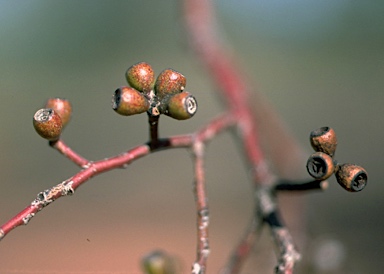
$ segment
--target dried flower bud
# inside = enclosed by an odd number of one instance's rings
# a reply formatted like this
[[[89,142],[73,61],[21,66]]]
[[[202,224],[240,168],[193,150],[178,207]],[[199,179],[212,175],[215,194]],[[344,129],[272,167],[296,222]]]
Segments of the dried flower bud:
[[[148,101],[142,93],[133,88],[129,87],[121,87],[115,91],[113,96],[112,103],[112,108],[119,114],[127,116],[142,113],[147,111],[150,105]]]
[[[62,122],[60,116],[52,109],[48,108],[44,108],[37,111],[34,115],[33,120],[33,124],[36,131],[40,136],[48,140],[53,141],[58,140],[61,134],[62,128]]]
[[[328,154],[321,152],[317,152],[313,154],[308,158],[307,165],[306,165],[308,173],[314,178],[317,180],[324,180],[330,177],[333,173],[335,169],[334,163],[332,158]]]
[[[169,98],[169,100],[167,103],[167,109],[165,112],[165,114],[175,119],[179,120],[183,120],[191,118],[196,112],[198,107],[196,99],[188,92],[183,92],[175,95]]]
[[[59,98],[49,98],[46,103],[45,108],[49,108],[53,109],[56,113],[58,113],[61,119],[63,128],[67,125],[71,118],[72,110],[71,104],[68,100]]]
[[[315,130],[311,132],[310,137],[310,141],[311,145],[315,151],[319,152],[323,152],[333,157],[336,149],[337,144],[337,140],[335,132],[332,128],[328,127],[322,127],[320,128]]]
[[[154,72],[151,66],[145,62],[141,62],[134,65],[129,68],[126,73],[126,78],[130,86],[136,89],[141,92],[147,92],[153,89],[155,81],[155,77]]]
[[[342,187],[348,191],[353,192],[357,192],[362,190],[366,186],[368,177],[367,173],[364,168],[361,167],[353,164],[344,164],[336,167],[336,171],[335,173],[337,181]]]
[[[183,91],[186,85],[186,80],[185,76],[178,72],[171,69],[167,69],[163,71],[162,71],[157,78],[155,86],[155,90],[156,94],[160,97],[163,97],[167,95],[179,93]]]

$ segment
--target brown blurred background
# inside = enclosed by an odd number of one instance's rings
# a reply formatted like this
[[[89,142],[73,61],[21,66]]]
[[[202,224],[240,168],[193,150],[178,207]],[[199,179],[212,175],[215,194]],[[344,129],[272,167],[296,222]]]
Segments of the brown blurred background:
[[[114,155],[147,141],[146,114],[128,118],[119,116],[111,109],[111,97],[114,90],[125,83],[124,73],[129,66],[140,61],[150,62],[157,73],[169,66],[187,75],[187,90],[195,95],[199,103],[199,111],[193,119],[181,123],[164,116],[161,120],[160,131],[161,136],[191,132],[222,110],[209,77],[188,48],[180,16],[178,1],[12,1],[0,0],[0,123],[1,127],[0,222],[4,222],[28,205],[39,192],[66,179],[78,171],[77,167],[53,150],[35,134],[32,125],[32,116],[48,97],[63,97],[71,100],[74,110],[73,117],[63,136],[66,143],[85,157],[95,160]],[[331,126],[337,131],[339,142],[336,157],[341,162],[351,162],[364,166],[369,174],[369,184],[363,192],[356,194],[346,193],[331,179],[331,187],[324,193],[314,193],[307,196],[308,234],[313,244],[335,242],[344,273],[381,273],[383,266],[384,244],[382,212],[384,208],[381,160],[382,156],[384,85],[384,4],[379,1],[245,1],[225,0],[216,3],[223,34],[239,55],[240,62],[251,72],[253,83],[275,107],[299,142],[311,153],[308,137],[310,131],[321,126]],[[195,215],[192,191],[193,170],[187,150],[163,151],[139,160],[124,170],[117,170],[94,178],[79,189],[74,196],[61,199],[43,210],[28,226],[19,228],[9,234],[0,244],[0,273],[140,273],[139,259],[149,251],[160,248],[180,257],[187,273],[195,255]],[[206,164],[211,215],[209,273],[217,273],[250,217],[253,206],[249,180],[230,134],[222,134],[209,145]],[[337,273],[334,269],[325,267],[312,273]],[[255,272],[250,265],[246,273]],[[309,258],[314,255],[309,253],[302,256]]]

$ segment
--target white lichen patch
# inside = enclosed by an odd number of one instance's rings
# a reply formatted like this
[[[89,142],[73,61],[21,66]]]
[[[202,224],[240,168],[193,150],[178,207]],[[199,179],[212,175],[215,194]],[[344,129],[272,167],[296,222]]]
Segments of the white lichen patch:
[[[64,195],[67,195],[74,192],[74,189],[72,188],[72,184],[68,184],[68,187],[66,181],[63,182],[49,189],[47,189],[37,194],[37,198],[31,203],[31,206],[36,207],[40,210],[44,207],[45,207],[51,203],[57,198]]]
[[[22,219],[25,226],[26,225],[27,225],[31,219],[35,216],[35,213],[31,213],[27,215]]]
[[[73,185],[73,181],[68,182],[68,184],[65,180],[62,184],[63,184],[62,194],[63,196],[75,194],[73,193],[75,192],[72,186]]]
[[[192,267],[192,274],[200,274],[201,272],[201,267],[199,263],[194,263]]]

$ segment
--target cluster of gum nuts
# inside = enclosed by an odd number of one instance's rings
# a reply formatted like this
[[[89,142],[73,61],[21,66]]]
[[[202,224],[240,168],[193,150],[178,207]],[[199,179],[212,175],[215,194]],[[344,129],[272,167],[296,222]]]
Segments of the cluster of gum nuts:
[[[183,120],[191,118],[197,112],[197,103],[195,98],[188,92],[184,91],[186,84],[186,79],[184,75],[172,69],[165,69],[156,78],[152,68],[148,63],[141,62],[130,67],[126,73],[126,78],[130,87],[121,87],[115,91],[112,101],[112,108],[119,114],[128,116],[146,112],[152,116],[157,116],[164,114],[178,120]]]
[[[128,116],[147,112],[149,116],[156,117],[163,114],[178,120],[185,120],[190,118],[197,112],[197,103],[195,98],[188,92],[184,91],[186,84],[186,80],[185,76],[178,72],[171,69],[164,69],[156,79],[152,67],[146,63],[142,62],[134,65],[129,68],[126,73],[126,78],[130,87],[124,86],[119,88],[114,92],[112,102],[112,108],[121,115]],[[47,102],[44,108],[38,110],[34,115],[33,120],[33,124],[36,131],[40,136],[50,141],[55,141],[59,139],[63,129],[68,123],[71,117],[72,108],[68,100],[59,98],[51,98]]]
[[[341,186],[346,190],[352,192],[357,192],[362,190],[366,186],[368,177],[364,168],[356,165],[347,163],[345,164],[339,164],[333,158],[336,150],[337,142],[335,131],[329,127],[322,127],[311,132],[310,137],[310,141],[311,145],[316,152],[310,156],[307,162],[307,170],[310,175],[317,180],[326,180],[333,174],[335,174],[336,179],[340,186]]]

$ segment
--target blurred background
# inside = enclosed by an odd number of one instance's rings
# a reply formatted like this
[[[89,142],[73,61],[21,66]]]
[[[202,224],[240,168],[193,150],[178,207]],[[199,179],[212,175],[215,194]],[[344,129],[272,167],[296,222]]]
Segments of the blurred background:
[[[189,49],[181,20],[180,1],[114,1],[84,0],[80,1],[0,0],[0,123],[1,129],[0,222],[4,223],[34,200],[37,193],[68,178],[78,171],[77,167],[47,145],[33,130],[32,115],[51,97],[64,97],[71,101],[74,111],[71,122],[63,134],[64,141],[86,158],[96,160],[114,155],[147,141],[148,133],[146,115],[121,117],[111,109],[112,92],[125,83],[124,72],[135,62],[145,61],[151,64],[157,73],[170,67],[187,75],[187,88],[198,100],[199,110],[194,118],[183,123],[163,116],[160,121],[160,136],[191,132],[222,111],[213,83]],[[350,162],[364,166],[369,174],[369,184],[363,192],[355,194],[344,192],[332,177],[328,191],[307,194],[305,208],[309,242],[316,248],[302,254],[306,259],[321,258],[313,261],[315,266],[303,273],[381,273],[383,267],[384,239],[382,166],[384,79],[384,2],[377,1],[245,0],[215,1],[222,34],[239,56],[239,61],[250,74],[253,85],[270,101],[301,145],[311,153],[308,137],[311,130],[323,126],[334,127],[340,144],[335,155],[339,162]],[[26,226],[11,232],[0,244],[0,273],[140,273],[140,257],[154,249],[162,249],[181,258],[184,272],[188,273],[195,256],[195,207],[192,192],[193,172],[189,153],[184,150],[172,150],[154,154],[133,163],[126,170],[116,170],[94,178],[78,189],[74,196],[63,198],[46,208]],[[248,222],[253,208],[250,184],[242,160],[230,135],[222,134],[209,145],[206,162],[209,199],[211,210],[209,273],[217,273]],[[243,273],[253,273],[257,267],[250,262]],[[270,257],[274,261],[273,249],[269,249]]]

